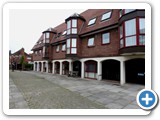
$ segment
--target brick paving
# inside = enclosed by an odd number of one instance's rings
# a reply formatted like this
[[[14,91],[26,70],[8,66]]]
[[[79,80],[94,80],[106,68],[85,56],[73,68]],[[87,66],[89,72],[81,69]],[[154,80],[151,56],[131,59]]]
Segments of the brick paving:
[[[139,91],[145,87],[143,85],[127,84],[123,86],[121,86],[112,82],[102,81],[93,80],[89,80],[78,78],[69,77],[60,75],[55,75],[48,73],[35,72],[31,71],[31,72],[26,71],[18,72],[20,71],[16,71],[14,72],[10,72],[10,77],[14,82],[24,99],[22,103],[25,101],[30,109],[37,109],[35,108],[42,109],[55,109],[53,108],[60,109],[105,109],[139,109],[139,107],[136,102],[136,96],[138,92]],[[14,102],[11,98],[10,100],[11,105],[13,109],[14,108],[13,104]]]

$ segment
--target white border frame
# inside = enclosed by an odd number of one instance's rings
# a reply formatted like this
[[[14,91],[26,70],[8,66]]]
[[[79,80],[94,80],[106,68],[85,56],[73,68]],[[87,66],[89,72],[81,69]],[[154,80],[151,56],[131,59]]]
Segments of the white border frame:
[[[151,112],[149,111],[145,111],[141,109],[22,109],[9,109],[9,63],[9,54],[5,53],[9,51],[9,10],[12,9],[92,9],[141,9],[145,9],[145,61],[145,89],[151,89],[151,7],[149,4],[145,3],[6,3],[3,7],[3,110],[5,114],[10,115],[147,115]]]

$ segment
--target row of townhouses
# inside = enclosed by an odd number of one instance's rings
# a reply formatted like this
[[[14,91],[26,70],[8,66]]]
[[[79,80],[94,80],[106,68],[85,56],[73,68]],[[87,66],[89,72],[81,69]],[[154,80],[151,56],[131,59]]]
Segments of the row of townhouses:
[[[33,53],[34,71],[51,73],[55,74],[66,75],[70,74],[71,75],[75,74],[79,77],[83,78],[99,80],[107,80],[118,81],[122,85],[126,83],[145,84],[145,9],[89,9],[80,14],[75,13],[64,20],[64,23],[61,24],[54,28],[50,28],[42,32],[42,34],[32,49]]]

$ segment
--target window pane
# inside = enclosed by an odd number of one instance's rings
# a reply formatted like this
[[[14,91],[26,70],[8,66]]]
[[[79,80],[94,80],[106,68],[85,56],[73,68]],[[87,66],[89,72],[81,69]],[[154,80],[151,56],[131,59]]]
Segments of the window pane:
[[[124,27],[120,26],[120,38],[124,37],[123,36],[123,28]]]
[[[76,47],[76,39],[72,39],[72,47]]]
[[[64,35],[66,34],[66,30],[61,34]]]
[[[139,45],[145,45],[145,36],[144,35],[140,35],[139,38]]]
[[[123,39],[121,39],[120,42],[120,48],[124,47],[123,44]]]
[[[67,54],[70,54],[70,48],[67,48]]]
[[[121,17],[123,13],[123,12],[122,8],[119,12],[119,17]]]
[[[103,44],[109,43],[110,42],[110,38],[109,33],[106,33],[102,35],[102,40]]]
[[[90,38],[88,41],[88,46],[93,46],[94,44],[94,38]]]
[[[102,18],[101,19],[101,20],[105,20],[111,17],[111,10],[110,12],[103,14]]]
[[[67,29],[71,28],[71,21],[68,21],[67,24]]]
[[[59,50],[59,44],[56,48],[57,53]]]
[[[67,34],[70,34],[70,29],[68,29],[67,32]]]
[[[67,48],[70,48],[70,39],[67,39]]]
[[[72,28],[72,34],[77,34],[77,28]]]
[[[91,63],[89,63],[88,65],[87,63],[86,70],[88,72],[95,72],[95,68],[96,70],[95,66],[96,68],[95,64]]]
[[[72,21],[72,27],[77,27],[77,21],[78,20],[74,19]]]
[[[62,46],[62,51],[65,51],[66,49],[66,45],[64,43]]]
[[[140,18],[139,21],[140,26],[139,24],[140,27],[140,33],[145,33],[145,19],[144,18]]]
[[[76,54],[77,52],[77,48],[71,48],[71,52],[72,54]]]
[[[46,39],[46,43],[49,43],[49,39]]]
[[[135,35],[136,33],[136,20],[134,19],[130,20],[129,20],[125,22],[125,32],[126,36]]]
[[[125,14],[131,12],[135,10],[136,9],[125,9]]]
[[[49,33],[45,33],[47,39],[48,38],[49,38],[50,33],[49,35]]]
[[[131,36],[133,37],[126,37],[126,48],[128,46],[132,46],[136,45],[136,36]]]
[[[88,24],[89,25],[91,25],[95,23],[96,19],[97,18],[94,18],[90,20]]]

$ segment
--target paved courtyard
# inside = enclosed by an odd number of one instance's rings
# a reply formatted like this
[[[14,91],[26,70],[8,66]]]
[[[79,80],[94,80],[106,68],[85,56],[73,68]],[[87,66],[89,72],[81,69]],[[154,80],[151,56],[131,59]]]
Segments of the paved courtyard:
[[[30,71],[19,71],[11,72],[10,70],[10,83],[9,88],[10,86],[10,91],[9,95],[10,95],[9,105],[10,109],[139,109],[139,107],[136,102],[136,96],[138,92],[139,91],[145,87],[141,85],[129,84],[125,84],[124,86],[120,86],[119,84],[107,81],[87,80],[85,79],[69,77],[65,76],[55,75],[48,73],[43,73]]]

